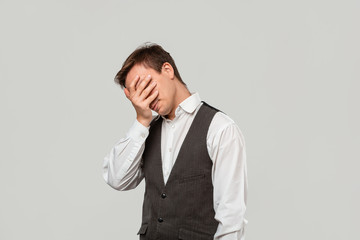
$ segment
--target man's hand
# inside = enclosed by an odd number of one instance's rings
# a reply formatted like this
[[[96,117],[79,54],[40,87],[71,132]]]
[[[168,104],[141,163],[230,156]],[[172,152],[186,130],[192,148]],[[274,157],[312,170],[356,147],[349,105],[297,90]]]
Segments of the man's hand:
[[[152,119],[152,113],[150,108],[150,104],[155,100],[158,95],[158,90],[153,91],[156,85],[156,82],[150,82],[151,78],[151,75],[146,76],[148,77],[142,76],[141,78],[137,75],[133,80],[128,88],[124,88],[124,92],[126,96],[131,102],[136,110],[137,116],[137,120],[142,124],[147,127],[148,127]]]

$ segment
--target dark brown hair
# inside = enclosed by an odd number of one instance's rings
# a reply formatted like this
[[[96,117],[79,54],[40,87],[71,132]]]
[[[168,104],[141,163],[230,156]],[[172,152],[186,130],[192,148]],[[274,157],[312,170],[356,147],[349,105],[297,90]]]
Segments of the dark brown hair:
[[[171,65],[174,70],[174,74],[179,81],[186,86],[187,85],[183,82],[173,59],[168,52],[163,49],[160,45],[153,43],[145,43],[137,48],[135,51],[130,54],[123,64],[121,69],[116,75],[114,81],[119,84],[122,88],[126,88],[125,83],[126,77],[131,68],[137,64],[142,64],[146,67],[149,67],[161,74],[161,70],[164,63],[167,62]]]

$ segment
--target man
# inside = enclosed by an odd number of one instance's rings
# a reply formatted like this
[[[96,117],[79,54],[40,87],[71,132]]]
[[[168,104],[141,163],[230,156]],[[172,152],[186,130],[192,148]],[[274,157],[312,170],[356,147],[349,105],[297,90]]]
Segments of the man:
[[[241,131],[231,118],[222,112],[202,101],[198,93],[190,93],[182,79],[170,54],[157,44],[146,44],[136,49],[126,60],[115,78],[116,82],[120,84],[136,111],[136,119],[126,136],[118,141],[104,159],[103,177],[110,186],[118,190],[129,190],[138,186],[141,181],[145,178],[145,188],[141,226],[138,232],[140,239],[166,240],[187,239],[244,240],[244,231],[247,221],[244,217],[246,208],[247,186],[247,173],[245,143]],[[152,110],[159,115],[152,116]]]

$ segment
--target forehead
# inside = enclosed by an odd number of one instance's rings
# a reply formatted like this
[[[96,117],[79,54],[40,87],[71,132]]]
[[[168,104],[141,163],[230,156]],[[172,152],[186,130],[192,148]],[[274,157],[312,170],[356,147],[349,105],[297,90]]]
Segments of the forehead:
[[[126,77],[125,84],[127,86],[129,86],[135,77],[137,75],[141,76],[144,75],[146,76],[150,74],[153,75],[156,73],[152,68],[148,68],[141,64],[136,64],[131,68]]]

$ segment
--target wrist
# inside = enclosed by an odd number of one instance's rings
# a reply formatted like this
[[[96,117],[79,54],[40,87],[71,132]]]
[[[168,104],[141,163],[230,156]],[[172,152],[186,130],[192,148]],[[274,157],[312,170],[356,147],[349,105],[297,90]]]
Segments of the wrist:
[[[138,116],[137,119],[137,121],[143,125],[143,126],[148,127],[149,127],[149,126],[151,122],[152,118],[148,119],[149,118],[143,118]]]
[[[146,127],[142,124],[136,120],[135,120],[133,124],[130,128],[127,133],[127,137],[129,137],[133,140],[138,143],[142,143],[147,137],[149,133],[149,127]]]

